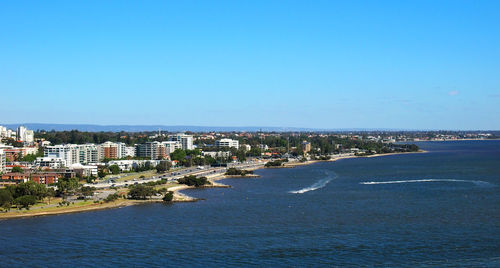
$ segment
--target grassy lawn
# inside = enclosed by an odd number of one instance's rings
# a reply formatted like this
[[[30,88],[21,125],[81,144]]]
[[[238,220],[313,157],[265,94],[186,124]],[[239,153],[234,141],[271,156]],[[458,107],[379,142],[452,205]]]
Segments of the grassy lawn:
[[[61,207],[57,205],[58,201],[52,200],[50,205],[55,205],[57,206],[40,208],[40,207],[47,206],[47,204],[45,203],[40,203],[33,205],[35,206],[30,207],[30,210],[22,209],[23,210],[18,210],[14,208],[12,208],[10,212],[19,213],[35,213],[60,210],[71,208],[76,208],[87,205],[94,204],[94,200],[87,200],[79,202],[75,202],[75,204],[70,203],[69,206],[65,206],[67,205],[61,206]]]
[[[156,171],[157,170],[151,170],[147,171],[134,173],[123,173],[115,175],[107,175],[105,178],[105,180],[109,179],[113,177],[121,176],[121,178],[116,180],[117,182],[130,181],[134,179],[138,179],[142,176],[144,176],[146,178],[158,175]]]
[[[155,188],[154,186],[155,190],[158,190],[162,188],[167,188],[167,189],[171,187],[177,186],[181,185],[175,182],[170,182],[165,184],[155,186]]]

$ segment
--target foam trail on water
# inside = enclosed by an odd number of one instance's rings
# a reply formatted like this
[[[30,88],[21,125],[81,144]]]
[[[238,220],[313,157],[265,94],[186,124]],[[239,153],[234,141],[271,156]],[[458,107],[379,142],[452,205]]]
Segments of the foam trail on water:
[[[289,193],[296,194],[300,194],[319,189],[324,187],[335,177],[330,176],[328,172],[325,172],[327,176],[328,177],[319,180],[310,186],[304,188],[299,190],[293,191],[289,191]]]
[[[478,186],[485,186],[483,187],[493,186],[493,185],[487,182],[476,180],[467,180],[447,179],[421,179],[419,180],[408,180],[388,181],[378,181],[360,182],[360,184],[368,185],[387,184],[409,183],[433,182],[465,182],[472,183]]]

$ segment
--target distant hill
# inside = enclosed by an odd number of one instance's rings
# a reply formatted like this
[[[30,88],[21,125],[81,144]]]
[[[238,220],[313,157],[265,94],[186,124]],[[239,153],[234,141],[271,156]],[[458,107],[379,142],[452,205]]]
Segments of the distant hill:
[[[157,125],[108,125],[86,124],[59,124],[37,123],[7,124],[2,124],[0,121],[0,125],[7,127],[11,129],[15,129],[21,125],[25,126],[29,129],[36,130],[44,130],[48,131],[52,130],[61,131],[73,130],[95,132],[118,132],[123,131],[130,132],[153,131],[184,132],[182,131],[203,132],[209,132],[213,131],[218,132],[244,131],[249,132],[256,132],[260,131],[269,132],[342,132],[383,131],[438,131],[436,130],[422,130],[408,129],[386,128],[339,128],[335,129],[331,128],[311,128],[289,127],[273,127],[245,126],[240,127],[222,126],[197,126],[181,125],[177,126]],[[498,133],[498,130],[490,130],[487,132]],[[476,132],[482,130],[469,130],[468,132]],[[458,130],[449,130],[452,131],[460,131]]]
[[[59,131],[74,130],[94,132],[107,131],[115,132],[124,131],[129,132],[152,131],[159,131],[157,130],[172,132],[192,131],[194,132],[225,131],[242,131],[255,132],[260,131],[271,132],[273,131],[278,132],[301,131],[321,131],[320,129],[306,128],[280,127],[253,127],[255,126],[241,127],[210,126],[177,126],[155,125],[104,125],[82,124],[54,124],[34,123],[12,124],[0,124],[8,128],[15,129],[21,125],[25,126],[29,129],[36,130],[44,130],[48,131],[53,130]]]

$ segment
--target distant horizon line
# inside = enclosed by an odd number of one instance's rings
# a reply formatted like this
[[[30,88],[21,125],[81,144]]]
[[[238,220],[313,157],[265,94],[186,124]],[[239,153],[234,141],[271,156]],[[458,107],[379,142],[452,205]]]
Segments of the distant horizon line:
[[[307,127],[294,127],[272,126],[214,126],[192,125],[170,125],[154,124],[150,125],[130,124],[96,124],[74,123],[70,124],[66,123],[0,123],[0,126],[5,126],[11,128],[16,128],[19,126],[25,126],[33,130],[58,131],[66,131],[73,130],[94,132],[92,131],[109,131],[114,132],[127,131],[131,132],[148,131],[171,131],[175,132],[182,131],[205,132],[210,131],[241,131],[256,132],[260,131],[267,132],[273,132],[314,131],[321,132],[336,131],[340,132],[353,131],[413,131],[417,132],[426,131],[452,131],[456,132],[463,131],[471,132],[476,131],[500,131],[492,129],[420,129],[398,128],[329,128]]]

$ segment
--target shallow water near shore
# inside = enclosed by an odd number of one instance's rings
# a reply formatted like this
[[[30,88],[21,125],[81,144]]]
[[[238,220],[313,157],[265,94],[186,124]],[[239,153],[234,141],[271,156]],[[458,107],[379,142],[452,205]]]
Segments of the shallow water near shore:
[[[0,254],[2,267],[39,266],[185,266],[341,266],[500,266],[500,141],[418,142],[429,153],[346,159],[335,162],[325,162],[288,169],[268,169],[255,171],[262,177],[247,179],[228,179],[221,181],[234,187],[183,191],[188,195],[206,200],[192,203],[149,204],[106,210],[64,215],[6,220],[0,221]]]

